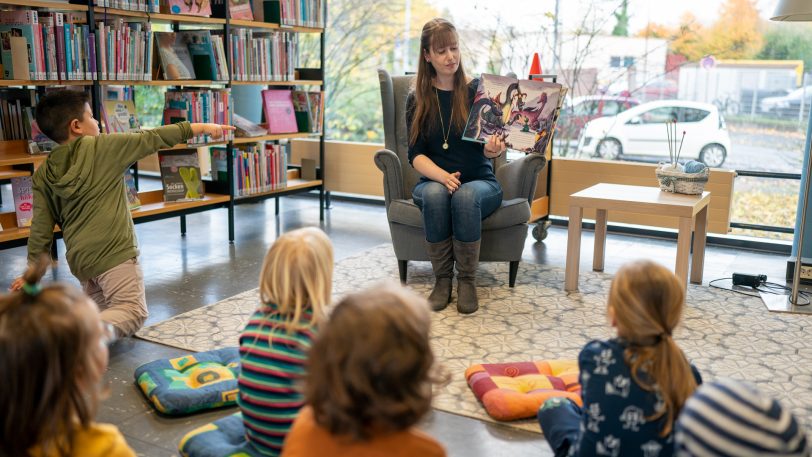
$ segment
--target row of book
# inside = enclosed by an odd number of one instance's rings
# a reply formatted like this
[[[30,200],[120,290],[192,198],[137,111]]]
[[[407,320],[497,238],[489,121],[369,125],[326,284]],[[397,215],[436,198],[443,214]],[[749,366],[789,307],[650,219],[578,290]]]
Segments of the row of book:
[[[168,80],[184,80],[188,79],[224,81],[228,79],[228,67],[226,63],[225,50],[223,42],[222,33],[212,32],[205,30],[195,30],[191,31],[169,32],[154,32],[164,78]]]
[[[36,121],[34,107],[37,101],[36,91],[27,89],[11,89],[0,92],[0,141],[17,140],[28,140],[33,144],[28,147],[31,152],[49,151],[56,144],[39,130]]]
[[[253,144],[241,145],[233,150],[232,156],[234,196],[247,196],[287,188],[287,168],[290,149],[290,143],[276,143],[261,141]],[[210,147],[212,170],[212,181],[220,183],[228,183],[228,178],[227,168],[228,164],[228,154],[226,148],[218,147]]]
[[[298,35],[285,32],[256,32],[250,29],[241,28],[236,30],[230,37],[230,42],[232,79],[238,81],[295,80],[294,71],[298,61]]]
[[[280,0],[271,3],[280,3],[280,19],[272,18],[270,22],[277,22],[284,26],[286,25],[291,26],[324,27],[324,12],[322,0]],[[274,12],[275,8],[271,7]]]
[[[125,10],[155,13],[160,12],[160,4],[159,0],[94,0],[94,6],[99,7],[121,9]],[[70,3],[81,4],[86,5],[88,0],[71,0]]]
[[[165,92],[165,107],[163,113],[163,124],[170,124],[185,120],[194,123],[213,123],[230,125],[233,123],[232,116],[232,102],[230,89],[198,89],[194,90],[186,89],[172,89]],[[211,141],[208,135],[198,135],[189,140],[188,144],[204,144]],[[226,132],[225,138],[217,141],[228,141],[233,139],[233,132]]]

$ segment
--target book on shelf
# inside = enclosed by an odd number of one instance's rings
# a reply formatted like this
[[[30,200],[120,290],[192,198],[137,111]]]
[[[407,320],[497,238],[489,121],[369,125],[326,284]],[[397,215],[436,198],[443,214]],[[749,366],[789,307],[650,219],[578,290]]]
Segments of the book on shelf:
[[[93,4],[97,7],[121,9],[123,10],[156,13],[160,12],[160,4],[159,0],[94,0]],[[70,3],[75,4],[87,5],[87,0],[70,0]]]
[[[227,18],[227,14],[230,19],[235,19],[252,21],[255,20],[250,0],[212,0],[211,7],[213,17],[222,18]]]
[[[15,211],[17,223],[17,227],[30,227],[33,216],[33,196],[32,179],[29,175],[25,177],[19,177],[11,178],[12,192]]]
[[[323,0],[253,0],[254,7],[256,12],[257,7],[261,6],[263,13],[263,21],[277,23],[283,26],[324,27]]]
[[[194,31],[185,31],[177,32],[179,41],[188,49],[190,56],[193,69],[193,75],[194,79],[203,80],[218,80],[218,74],[217,64],[211,35],[208,30],[196,30]]]
[[[180,14],[206,17],[210,17],[212,13],[210,1],[208,0],[161,0],[161,12],[168,14]]]
[[[484,143],[494,134],[503,138],[508,148],[527,153],[544,153],[552,135],[560,107],[567,89],[560,84],[533,80],[520,80],[510,77],[486,74],[482,74],[477,89],[474,100],[462,138],[467,140]]]
[[[203,199],[204,195],[203,183],[201,178],[198,154],[196,147],[176,150],[162,150],[158,152],[159,162],[165,202],[194,201]]]
[[[256,143],[239,145],[233,149],[232,165],[234,174],[232,182],[235,196],[248,196],[287,188],[287,169],[290,144],[286,143],[279,144],[271,142],[260,141]],[[212,170],[212,180],[215,186],[220,189],[227,185],[228,179],[227,169],[228,163],[228,156],[226,148],[220,147],[210,147]]]
[[[322,93],[315,91],[316,92],[293,90],[292,97],[299,132],[312,133],[317,133],[321,131],[321,113],[323,108]]]
[[[269,133],[273,134],[292,133],[298,132],[298,128],[295,115],[292,98],[292,91],[281,89],[270,89],[262,91],[264,113]]]
[[[154,38],[158,48],[158,52],[165,80],[191,80],[195,79],[195,72],[190,50],[185,43],[181,40],[179,32],[153,32]]]
[[[172,89],[165,91],[165,104],[163,114],[163,124],[166,125],[186,120],[193,123],[214,123],[226,125],[232,125],[232,113],[230,89],[204,89]],[[210,137],[206,135],[198,135],[189,140],[188,144],[204,144],[210,142]],[[224,137],[217,141],[228,141],[234,138],[233,131],[226,131]]]
[[[125,183],[126,189],[126,195],[128,204],[128,208],[132,211],[133,210],[141,207],[141,202],[139,198],[137,189],[135,185],[135,181],[132,169],[127,169],[124,174],[123,178]]]
[[[261,126],[235,113],[233,115],[233,124],[236,128],[235,133],[235,137],[257,137],[267,135],[268,131]]]
[[[91,56],[99,55],[100,67],[98,71],[98,78],[104,80],[151,80],[154,63],[158,61],[153,58],[154,50],[153,42],[156,38],[153,33],[151,23],[138,21],[128,22],[121,18],[114,18],[104,21],[97,21],[98,50],[93,46],[89,47]],[[91,65],[95,67],[95,60]],[[157,50],[161,52],[161,47]]]
[[[131,100],[105,100],[102,104],[102,119],[107,133],[127,133],[137,131],[141,129],[140,123],[137,117],[135,103]]]
[[[299,48],[297,34],[285,32],[261,32],[246,28],[234,27],[230,35],[229,45],[231,52],[231,59],[232,79],[236,81],[272,81],[291,80],[295,79],[295,64],[298,60]]]

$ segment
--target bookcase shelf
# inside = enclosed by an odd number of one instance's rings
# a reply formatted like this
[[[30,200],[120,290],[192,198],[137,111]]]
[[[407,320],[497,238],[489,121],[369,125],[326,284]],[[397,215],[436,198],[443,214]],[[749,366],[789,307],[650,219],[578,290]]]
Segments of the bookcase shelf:
[[[293,26],[281,25],[277,23],[254,21],[235,19],[231,19],[230,24],[235,27],[266,29],[270,29],[293,32],[304,33],[321,33],[325,30],[323,28],[299,26]]]
[[[323,85],[323,81],[319,80],[291,80],[279,81],[273,80],[275,81],[232,81],[231,84],[232,86],[237,85],[253,85],[276,86],[283,86],[306,85],[316,85],[318,86]]]
[[[283,134],[275,134],[252,137],[241,137],[233,139],[233,144],[245,144],[263,141],[270,141],[288,139],[305,138],[316,137],[322,135],[319,133],[287,133]]]
[[[289,179],[286,187],[278,189],[262,192],[253,193],[248,195],[238,196],[234,199],[239,202],[243,202],[247,200],[256,199],[278,195],[293,193],[308,189],[316,189],[323,185],[323,180],[310,180],[308,181],[297,178],[295,179]]]
[[[22,170],[8,169],[4,170],[0,169],[0,180],[7,180],[13,178],[20,177],[24,177],[31,176],[31,172],[26,170]]]
[[[98,7],[94,7],[94,14],[102,15],[143,18],[152,22],[185,23],[216,25],[222,25],[226,24],[226,20],[221,18],[215,18],[199,16],[158,13],[150,13],[112,8]]]
[[[6,80],[0,79],[0,87],[29,86],[45,86],[58,85],[62,86],[83,85],[93,85],[93,80]]]
[[[139,192],[138,196],[141,201],[141,206],[131,212],[134,221],[137,219],[161,214],[174,213],[213,206],[222,206],[228,203],[231,198],[227,195],[206,193],[203,199],[194,201],[180,202],[163,202],[163,190],[155,190],[146,192]]]
[[[4,0],[0,2],[0,6],[23,6],[27,7],[49,9],[61,11],[72,11],[85,12],[89,10],[87,5],[72,4],[65,2],[41,0]]]
[[[229,83],[226,81],[194,80],[99,80],[99,84],[104,85],[115,85],[138,86],[202,86],[225,85]]]

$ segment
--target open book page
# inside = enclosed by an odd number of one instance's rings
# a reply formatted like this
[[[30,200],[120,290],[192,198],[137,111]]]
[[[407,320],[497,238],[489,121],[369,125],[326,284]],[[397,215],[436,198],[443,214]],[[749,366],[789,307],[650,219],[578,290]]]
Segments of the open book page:
[[[465,139],[485,143],[490,136],[495,134],[504,139],[508,148],[523,152],[543,153],[547,147],[554,129],[558,111],[566,89],[559,84],[538,81],[524,80],[495,75],[482,74],[463,137]]]

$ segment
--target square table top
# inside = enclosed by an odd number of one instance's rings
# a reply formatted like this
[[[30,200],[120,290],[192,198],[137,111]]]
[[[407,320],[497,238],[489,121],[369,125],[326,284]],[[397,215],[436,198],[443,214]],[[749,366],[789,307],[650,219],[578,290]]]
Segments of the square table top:
[[[600,183],[570,195],[570,206],[578,206],[584,208],[593,208],[651,214],[658,214],[681,217],[692,217],[710,203],[710,192],[706,191],[699,195],[679,194],[663,191],[657,187],[637,186],[616,184]]]

